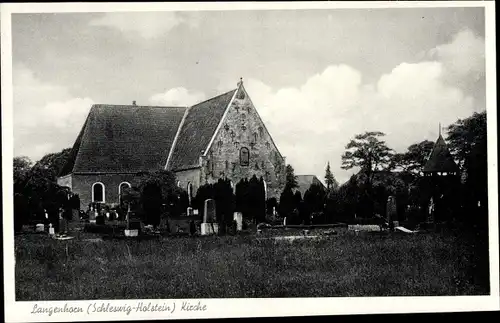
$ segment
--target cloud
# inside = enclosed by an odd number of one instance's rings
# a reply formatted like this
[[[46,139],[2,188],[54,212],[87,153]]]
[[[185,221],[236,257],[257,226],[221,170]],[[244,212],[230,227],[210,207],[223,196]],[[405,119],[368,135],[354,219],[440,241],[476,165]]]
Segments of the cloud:
[[[465,29],[454,35],[450,43],[440,45],[428,51],[428,56],[442,62],[450,75],[463,78],[472,76],[474,80],[478,80],[484,75],[485,67],[485,43],[483,38],[476,35],[469,29]]]
[[[149,100],[152,104],[156,105],[173,106],[190,106],[205,100],[205,94],[201,92],[191,92],[183,87],[178,87],[167,90],[163,93],[159,93],[152,96]]]
[[[245,85],[255,105],[283,155],[287,156],[287,162],[293,165],[297,174],[314,174],[322,179],[327,162],[330,161],[332,170],[339,181],[344,182],[354,171],[341,171],[341,156],[345,150],[345,146],[354,135],[365,131],[378,130],[386,134],[385,140],[389,146],[397,151],[403,151],[410,145],[425,139],[434,141],[437,137],[439,121],[444,126],[471,115],[475,108],[476,100],[474,92],[468,92],[459,86],[464,79],[477,72],[479,79],[484,77],[484,71],[478,62],[466,62],[460,49],[456,44],[460,43],[472,55],[472,49],[481,44],[467,31],[454,36],[452,43],[436,47],[435,52],[436,60],[427,60],[416,63],[401,63],[392,70],[383,75],[374,83],[364,83],[361,72],[347,65],[330,65],[321,73],[311,76],[299,87],[273,89],[259,80],[247,79]],[[478,56],[469,61],[481,61],[480,50],[473,49]]]
[[[113,28],[119,30],[127,35],[132,34],[137,34],[144,38],[149,39],[156,38],[168,32],[179,25],[184,24],[192,28],[198,27],[200,21],[198,13],[163,12],[115,12],[113,13],[104,13],[101,17],[91,20],[89,24],[92,26],[101,26]]]
[[[26,155],[35,160],[41,158],[44,154],[64,149],[72,145],[93,103],[93,99],[73,97],[65,87],[41,81],[32,71],[22,65],[18,65],[13,68],[14,128],[15,155]]]

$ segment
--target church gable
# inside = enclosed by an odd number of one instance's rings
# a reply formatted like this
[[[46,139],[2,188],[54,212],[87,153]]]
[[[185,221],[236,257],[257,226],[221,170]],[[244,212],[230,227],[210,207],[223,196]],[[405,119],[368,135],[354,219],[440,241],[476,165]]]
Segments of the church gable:
[[[225,176],[236,182],[243,178],[249,178],[255,175],[264,178],[270,189],[280,190],[285,175],[285,162],[247,93],[241,83],[234,98],[231,102],[220,125],[211,142],[204,157],[205,161],[204,169],[206,178],[214,180]]]

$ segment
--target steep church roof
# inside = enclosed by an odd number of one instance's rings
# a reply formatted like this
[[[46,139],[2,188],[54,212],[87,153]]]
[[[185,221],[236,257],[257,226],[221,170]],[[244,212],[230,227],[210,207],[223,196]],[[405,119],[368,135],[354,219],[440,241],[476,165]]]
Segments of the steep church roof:
[[[459,171],[458,167],[453,158],[443,138],[440,134],[428,159],[425,165],[424,164],[423,172],[457,172]]]
[[[100,104],[92,106],[87,118],[76,140],[69,157],[59,176],[63,176],[72,173],[132,173],[162,169],[168,164],[168,169],[177,170],[187,169],[199,166],[199,157],[207,147],[237,89],[236,89],[189,107],[162,107],[127,105],[108,105]]]
[[[195,105],[189,108],[187,115],[181,127],[171,158],[169,162],[168,169],[177,170],[187,169],[199,166],[199,157],[207,147],[217,128],[236,90],[233,90]]]
[[[60,176],[72,173],[111,173],[148,171],[162,169],[165,164],[180,123],[186,111],[187,107],[162,107],[127,105],[108,105],[98,104],[92,106],[86,121],[76,140],[66,164],[63,168]]]

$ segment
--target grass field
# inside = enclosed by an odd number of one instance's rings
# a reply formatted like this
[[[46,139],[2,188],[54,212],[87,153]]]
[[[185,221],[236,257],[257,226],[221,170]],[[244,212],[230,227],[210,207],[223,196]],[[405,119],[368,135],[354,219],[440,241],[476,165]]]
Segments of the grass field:
[[[384,296],[422,296],[487,294],[489,290],[483,266],[478,266],[477,255],[469,240],[459,235],[445,234],[420,234],[414,235],[396,234],[389,236],[361,234],[357,236],[348,232],[317,241],[276,242],[255,240],[255,236],[201,237],[165,237],[160,240],[140,241],[86,241],[90,235],[81,234],[75,239],[67,241],[56,241],[44,235],[21,235],[15,237],[16,273],[16,297],[17,301],[32,300],[194,298],[275,297]]]

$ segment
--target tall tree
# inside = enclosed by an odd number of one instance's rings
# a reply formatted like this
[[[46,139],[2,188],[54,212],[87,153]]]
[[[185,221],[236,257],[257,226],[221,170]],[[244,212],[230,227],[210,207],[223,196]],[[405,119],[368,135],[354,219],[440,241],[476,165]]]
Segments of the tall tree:
[[[47,154],[34,164],[33,168],[44,172],[46,177],[51,180],[55,181],[60,172],[64,166],[68,158],[72,148],[66,148],[59,152],[55,153],[51,153]]]
[[[488,220],[488,181],[487,148],[487,128],[486,111],[479,113],[475,113],[471,116],[465,119],[460,119],[455,123],[449,126],[447,140],[451,152],[458,161],[459,165],[465,176],[464,195],[462,199],[463,204],[466,208],[468,214],[474,214],[474,221],[478,224],[486,228]]]
[[[368,180],[372,180],[374,172],[389,169],[391,158],[393,155],[393,151],[385,143],[385,141],[378,139],[386,134],[376,131],[374,131],[356,135],[346,146],[346,151],[342,156],[342,164],[341,168],[347,170],[356,167],[360,168],[361,172],[367,175]]]
[[[448,132],[447,140],[450,151],[454,157],[458,160],[460,168],[463,170],[467,170],[467,162],[468,158],[473,151],[475,146],[480,145],[486,142],[487,130],[486,111],[479,113],[475,113],[470,117],[464,119],[460,119],[446,128]]]
[[[13,170],[14,192],[17,193],[21,193],[23,189],[30,174],[30,171],[32,164],[31,160],[27,157],[23,156],[13,158]]]
[[[327,192],[325,192],[323,185],[316,183],[312,183],[308,189],[304,193],[303,199],[308,210],[312,213],[318,213],[323,211]]]
[[[286,182],[285,187],[287,187],[291,189],[298,187],[297,177],[294,172],[294,168],[289,164],[287,164],[286,169]]]
[[[374,174],[380,171],[386,170],[390,168],[391,159],[394,153],[381,139],[385,134],[378,131],[369,131],[362,134],[356,135],[346,146],[346,151],[342,156],[342,169],[351,169],[356,167],[360,169],[359,174],[364,177],[364,194],[361,200],[364,210],[365,215],[372,216],[373,211],[372,183]]]
[[[330,164],[328,161],[325,173],[325,181],[327,185],[327,189],[328,191],[332,189],[335,190],[338,188],[338,184],[339,185],[330,169]]]

